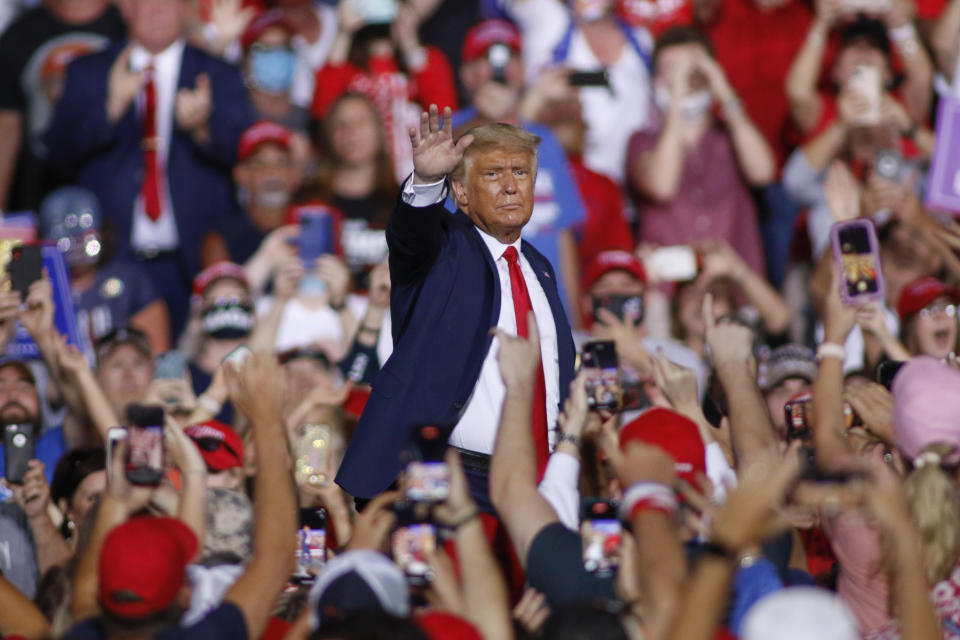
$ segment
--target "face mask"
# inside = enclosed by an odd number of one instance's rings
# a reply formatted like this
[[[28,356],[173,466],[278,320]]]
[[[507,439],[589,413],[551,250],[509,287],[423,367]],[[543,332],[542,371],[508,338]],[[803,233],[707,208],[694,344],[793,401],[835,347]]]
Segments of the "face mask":
[[[272,209],[284,207],[290,201],[290,195],[285,185],[282,181],[274,179],[268,179],[263,182],[257,191],[256,198],[257,204],[261,207]]]
[[[684,119],[691,121],[698,120],[707,114],[712,104],[712,96],[709,90],[705,89],[683,97],[681,101],[681,112]],[[664,113],[668,111],[671,100],[670,90],[666,87],[661,85],[656,85],[654,89],[654,101],[660,111]]]
[[[608,12],[610,8],[610,4],[609,0],[573,0],[573,4],[579,18],[586,22],[594,22],[603,18]]]
[[[268,92],[280,94],[287,93],[292,84],[295,64],[295,56],[292,51],[282,47],[274,47],[255,50],[250,54],[250,79],[257,88]]]
[[[239,302],[226,302],[217,304],[204,311],[202,318],[202,327],[203,333],[213,338],[226,339],[245,337],[252,332],[254,325],[254,316],[252,306]]]

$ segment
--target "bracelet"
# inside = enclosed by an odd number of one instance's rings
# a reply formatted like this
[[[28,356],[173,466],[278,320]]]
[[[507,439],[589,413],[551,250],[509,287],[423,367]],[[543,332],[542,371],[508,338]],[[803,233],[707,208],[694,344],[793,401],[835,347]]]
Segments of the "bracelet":
[[[623,495],[620,507],[620,519],[628,522],[640,512],[646,510],[656,510],[671,516],[676,512],[678,505],[676,495],[671,488],[663,484],[655,482],[638,482],[627,488]]]
[[[569,433],[564,432],[560,432],[555,444],[558,446],[563,442],[567,442],[575,447],[579,448],[580,444],[580,437]]]
[[[736,562],[738,558],[739,554],[735,551],[726,546],[711,540],[703,544],[698,547],[699,551],[707,555],[711,556],[731,562]]]
[[[889,29],[888,32],[890,39],[899,44],[909,40],[917,39],[917,33],[912,21],[905,24],[895,28]]]
[[[451,529],[457,530],[463,525],[478,517],[480,512],[478,507],[474,506],[461,516],[449,522],[448,525]]]
[[[210,413],[211,415],[215,416],[220,413],[223,403],[216,400],[205,394],[201,394],[196,400],[198,406]]]
[[[818,347],[816,354],[817,362],[825,358],[834,358],[845,362],[845,349],[843,345],[837,343],[825,342]]]

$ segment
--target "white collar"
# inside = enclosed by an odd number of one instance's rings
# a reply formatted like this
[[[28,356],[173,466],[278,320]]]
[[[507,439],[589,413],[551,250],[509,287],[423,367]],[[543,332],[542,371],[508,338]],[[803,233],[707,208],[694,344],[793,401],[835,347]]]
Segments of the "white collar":
[[[136,43],[132,47],[130,55],[130,65],[132,69],[138,71],[144,69],[152,62],[154,65],[155,69],[179,61],[186,43],[182,37],[163,50],[156,54],[152,54],[144,48],[140,44]]]
[[[497,239],[485,232],[475,225],[476,229],[480,235],[495,261],[502,257],[507,248],[512,246],[518,251],[518,259],[521,254],[521,248],[522,238],[518,238],[515,242],[508,244],[504,244]]]

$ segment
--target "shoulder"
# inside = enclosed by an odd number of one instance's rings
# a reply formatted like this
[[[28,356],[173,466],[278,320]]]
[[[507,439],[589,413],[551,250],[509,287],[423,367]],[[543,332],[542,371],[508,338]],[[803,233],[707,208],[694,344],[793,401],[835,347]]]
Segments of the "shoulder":
[[[218,75],[234,75],[240,78],[240,71],[236,66],[193,45],[187,44],[184,48],[183,55],[184,61],[190,60],[194,62],[201,71]]]

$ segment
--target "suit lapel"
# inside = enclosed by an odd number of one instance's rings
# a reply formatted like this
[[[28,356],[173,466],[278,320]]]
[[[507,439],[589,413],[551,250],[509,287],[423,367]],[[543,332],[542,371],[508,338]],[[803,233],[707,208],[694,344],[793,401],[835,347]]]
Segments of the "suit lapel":
[[[540,256],[534,252],[532,245],[522,240],[521,250],[533,269],[549,303],[558,331],[558,337],[560,334],[560,330],[566,326],[561,320],[566,318],[562,303],[559,297],[556,280],[550,275],[549,270]]]
[[[492,317],[492,326],[496,326],[499,318],[502,296],[499,274],[495,262],[474,223],[459,209],[452,215],[460,217],[463,223],[469,225],[470,231],[467,235],[475,250],[480,253],[486,264],[489,274],[493,281],[495,293]]]

